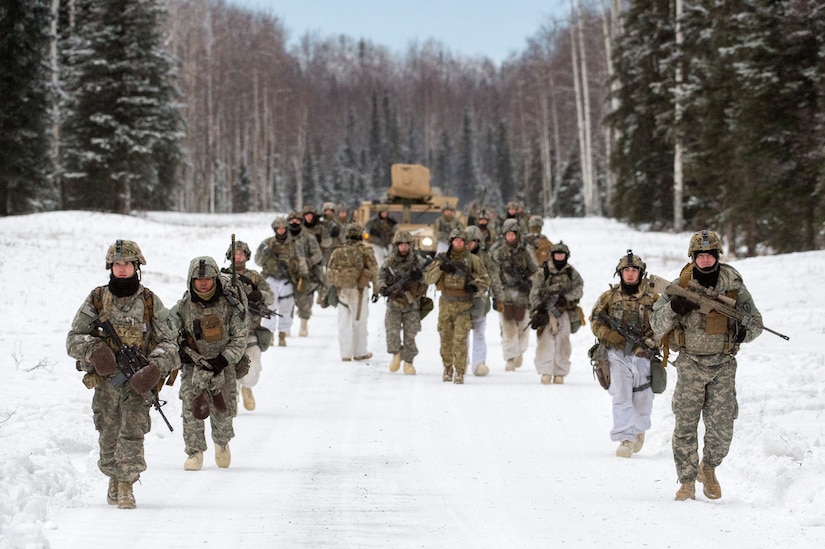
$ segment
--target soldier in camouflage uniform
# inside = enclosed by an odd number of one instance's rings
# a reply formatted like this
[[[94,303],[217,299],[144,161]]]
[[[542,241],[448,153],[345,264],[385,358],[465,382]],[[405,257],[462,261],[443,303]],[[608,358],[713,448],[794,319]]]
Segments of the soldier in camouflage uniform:
[[[504,236],[502,243],[493,250],[492,256],[503,291],[500,318],[502,338],[502,349],[506,371],[514,371],[523,364],[523,355],[529,346],[529,333],[526,329],[530,318],[526,313],[529,305],[529,297],[531,286],[531,278],[538,270],[538,266],[531,252],[522,240],[520,228],[516,219],[507,219],[501,228]]]
[[[311,233],[315,238],[321,250],[323,258],[321,265],[325,267],[333,246],[333,239],[328,229],[327,224],[323,222],[323,218],[319,217],[315,208],[308,205],[303,207],[302,214],[304,232]]]
[[[132,485],[147,468],[144,456],[144,436],[150,429],[149,404],[144,396],[160,379],[179,367],[177,348],[172,327],[168,323],[169,312],[158,297],[140,284],[140,265],[147,264],[136,242],[119,240],[107,250],[106,269],[110,271],[109,283],[92,291],[75,315],[66,342],[67,353],[77,360],[78,369],[85,372],[84,383],[88,388],[94,388],[92,407],[95,427],[99,434],[99,469],[108,477],[107,502],[124,510],[136,507]],[[119,349],[92,324],[95,320],[110,322],[123,344],[137,346],[150,363],[133,375],[131,381],[116,388],[110,384],[118,369],[115,354]]]
[[[503,229],[505,222],[511,219],[515,220],[518,224],[519,232],[522,236],[528,233],[528,228],[525,222],[519,215],[519,204],[515,201],[511,201],[506,204],[504,213],[498,216],[495,222],[494,230],[498,238],[494,242],[494,247],[497,247],[503,243],[504,233]]]
[[[646,271],[646,264],[629,249],[627,254],[620,259],[615,271],[620,276],[620,283],[602,294],[593,308],[591,318],[591,330],[606,349],[610,372],[610,383],[608,391],[612,398],[613,425],[610,434],[611,440],[620,442],[615,454],[619,457],[628,458],[642,449],[646,430],[651,427],[651,416],[654,396],[651,385],[651,358],[656,351],[627,341],[620,333],[598,317],[602,313],[649,341],[656,350],[653,331],[650,326],[650,316],[653,305],[660,296],[642,286]]]
[[[529,233],[525,236],[524,240],[533,253],[539,266],[550,260],[550,251],[553,244],[541,231],[543,224],[543,219],[539,216],[531,216],[528,222],[528,227]]]
[[[546,262],[533,276],[529,300],[532,313],[531,324],[537,331],[537,344],[535,358],[535,366],[543,384],[553,383],[562,384],[570,369],[572,349],[570,341],[571,329],[570,313],[577,313],[578,302],[583,294],[583,280],[577,270],[568,263],[570,249],[561,241],[551,248],[551,261]],[[537,322],[538,318],[544,318],[544,321]]]
[[[344,229],[347,222],[343,222],[337,217],[335,205],[331,202],[325,202],[322,207],[323,216],[321,220],[330,236],[331,241],[331,245],[325,255],[324,264],[325,266],[328,262],[332,249],[333,249],[345,241]],[[344,213],[346,219],[346,210]]]
[[[275,302],[274,293],[265,279],[259,272],[247,268],[247,263],[251,257],[251,250],[245,242],[236,240],[233,252],[231,245],[227,251],[226,258],[230,261],[234,260],[237,283],[245,291],[249,308],[247,317],[248,323],[248,330],[246,353],[249,365],[248,373],[237,372],[244,408],[250,411],[255,409],[256,403],[252,389],[257,384],[262,370],[261,355],[271,346],[273,339],[273,332],[267,328],[261,325],[262,317],[259,311],[266,309]],[[222,273],[232,276],[232,268],[223,268]]]
[[[471,313],[472,329],[470,366],[472,373],[477,376],[486,376],[489,372],[489,368],[486,362],[487,353],[486,336],[486,322],[487,314],[491,309],[491,296],[494,309],[500,313],[504,310],[504,294],[499,278],[498,268],[491,256],[484,247],[483,241],[484,235],[477,226],[473,225],[466,228],[465,233],[467,240],[466,246],[468,251],[479,258],[487,270],[490,280],[488,291],[474,297]]]
[[[236,366],[245,359],[248,331],[246,294],[239,288],[233,288],[229,279],[221,276],[216,261],[210,257],[196,257],[190,263],[188,274],[188,289],[172,310],[171,318],[178,328],[182,375],[180,394],[182,402],[183,434],[187,458],[184,464],[184,470],[196,471],[201,469],[206,445],[204,420],[209,416],[211,424],[211,437],[215,446],[215,462],[221,468],[229,467],[231,458],[228,442],[234,437],[233,412],[237,404]]]
[[[387,348],[392,357],[389,367],[391,372],[397,371],[403,362],[403,370],[406,375],[414,375],[416,371],[412,363],[418,352],[415,339],[421,328],[420,298],[426,294],[426,286],[423,282],[423,274],[424,262],[413,248],[414,239],[408,231],[397,231],[393,240],[394,248],[379,270],[378,277],[379,294],[387,298],[385,321]],[[403,345],[401,333],[403,329]]]
[[[437,243],[436,253],[444,253],[449,247],[449,237],[454,230],[463,228],[461,222],[455,215],[455,211],[453,207],[449,205],[445,205],[442,209],[442,215],[434,222],[433,230]]]
[[[722,490],[714,472],[728,453],[733,434],[733,427],[738,409],[736,398],[735,379],[737,364],[735,356],[741,344],[752,341],[762,333],[762,318],[738,271],[729,265],[718,261],[723,252],[721,241],[714,231],[703,230],[692,235],[687,252],[692,261],[684,267],[675,283],[687,288],[691,279],[736,301],[736,308],[753,317],[755,322],[745,327],[715,311],[705,314],[698,311],[698,305],[685,298],[662,295],[655,304],[651,319],[653,331],[662,343],[680,354],[675,362],[678,376],[672,403],[675,420],[672,442],[674,458],[680,486],[675,500],[695,499],[695,481],[703,482],[703,493],[710,499],[720,499]],[[701,416],[704,421],[705,432],[702,460],[699,463],[697,426]]]
[[[384,207],[379,207],[376,217],[369,220],[366,225],[366,232],[368,235],[368,243],[373,249],[374,255],[379,265],[382,265],[390,251],[390,248],[394,234],[396,230],[397,221],[389,216],[389,211]]]
[[[484,249],[489,252],[492,252],[492,247],[495,240],[495,235],[493,231],[493,228],[490,223],[493,218],[492,214],[488,208],[482,208],[478,214],[474,225],[478,227],[482,234],[482,238],[481,243]]]
[[[327,269],[330,284],[335,287],[337,299],[339,345],[342,361],[370,359],[373,355],[367,349],[367,328],[369,295],[366,295],[371,282],[373,286],[372,302],[378,300],[377,283],[378,266],[371,248],[362,242],[364,227],[352,222],[346,229],[347,242],[333,251]]]
[[[470,314],[475,296],[483,294],[489,288],[490,278],[482,261],[465,248],[466,235],[462,229],[455,229],[451,234],[449,240],[450,245],[447,251],[437,255],[426,271],[424,280],[426,284],[434,284],[440,292],[438,322],[437,326],[440,337],[440,353],[443,364],[443,381],[463,384],[467,361],[468,335],[472,325]]]
[[[310,230],[304,227],[302,216],[295,212],[290,212],[288,219],[290,236],[303,248],[302,254],[307,264],[308,270],[308,276],[299,278],[295,287],[295,305],[298,310],[298,315],[300,320],[299,337],[308,337],[308,321],[312,314],[313,296],[316,290],[323,295],[326,291],[327,284],[323,264],[323,253],[316,237]]]
[[[295,295],[295,287],[300,279],[309,279],[309,272],[304,247],[290,234],[286,217],[278,217],[271,223],[275,235],[263,241],[256,250],[254,261],[262,267],[262,272],[275,298],[273,302],[274,310],[281,315],[262,319],[261,325],[272,332],[278,334],[278,346],[286,346],[286,338],[290,331],[293,319],[293,310]]]

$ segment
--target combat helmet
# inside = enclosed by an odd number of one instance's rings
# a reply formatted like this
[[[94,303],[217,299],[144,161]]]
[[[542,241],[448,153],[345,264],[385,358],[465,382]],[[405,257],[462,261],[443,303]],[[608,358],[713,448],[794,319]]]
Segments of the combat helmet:
[[[565,253],[569,259],[570,255],[570,251],[569,247],[560,240],[560,241],[552,246],[550,250],[550,254],[559,253]]]
[[[543,225],[543,220],[539,215],[534,215],[529,218],[528,226],[531,230],[536,228],[541,229]]]
[[[465,231],[462,228],[458,227],[451,231],[449,235],[448,240],[450,242],[456,238],[459,238],[465,241],[467,240]]]
[[[219,270],[217,264],[213,258],[208,256],[202,256],[194,258],[190,261],[189,272],[189,279],[204,278],[220,278]]]
[[[467,240],[481,242],[484,238],[483,234],[480,228],[474,225],[470,225],[465,229],[465,233]]]
[[[713,249],[717,251],[717,256],[723,253],[723,250],[721,240],[717,233],[706,229],[704,229],[693,234],[690,240],[688,252],[689,257],[694,258],[696,253],[705,252],[712,253]]]
[[[139,247],[134,241],[128,240],[119,240],[108,248],[106,256],[106,270],[110,270],[115,262],[137,262],[137,269],[141,265],[145,265],[146,261]]]
[[[317,217],[317,211],[315,207],[311,205],[304,205],[301,211],[301,217],[306,214],[311,213],[312,215]]]
[[[334,203],[330,202],[324,202],[322,206],[322,212],[327,212],[325,211],[330,210],[334,212],[336,208],[335,207]]]
[[[406,243],[412,245],[414,240],[410,232],[405,230],[401,230],[396,232],[393,238],[393,244]]]
[[[364,228],[357,223],[351,223],[346,226],[346,238],[352,240],[362,240],[364,233]]]
[[[277,216],[273,221],[271,225],[274,232],[279,228],[284,228],[288,229],[288,222],[286,217],[282,216]]]
[[[247,261],[251,258],[251,251],[247,243],[236,239],[234,247],[235,250],[243,250]],[[232,244],[230,243],[225,256],[226,259],[231,261],[233,258],[232,250],[233,250]]]
[[[624,268],[631,267],[639,268],[639,279],[644,278],[646,271],[646,263],[638,256],[633,254],[632,250],[628,249],[626,254],[621,257],[615,269],[614,276],[617,274],[621,277],[621,272]]]
[[[505,220],[502,226],[502,233],[505,234],[508,232],[513,232],[520,235],[520,227],[517,219],[510,218]]]

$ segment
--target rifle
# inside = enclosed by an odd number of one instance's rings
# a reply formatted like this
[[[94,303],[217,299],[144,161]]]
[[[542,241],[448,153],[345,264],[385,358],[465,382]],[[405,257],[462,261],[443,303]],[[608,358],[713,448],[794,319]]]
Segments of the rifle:
[[[235,256],[235,245],[236,241],[234,232],[231,235],[231,254],[230,252],[231,260],[231,270],[232,274],[231,281],[233,288],[237,287],[237,276]]]
[[[608,316],[602,310],[596,315],[596,319],[608,325],[614,330],[624,337],[626,342],[624,352],[626,356],[630,355],[634,345],[641,347],[646,350],[647,358],[657,355],[659,351],[658,345],[651,338],[647,338],[633,330],[630,326],[626,326],[616,319]]]
[[[412,283],[422,278],[422,276],[415,280],[412,279],[414,271],[422,275],[424,270],[426,269],[433,260],[429,258],[421,265],[416,265],[405,275],[400,276],[394,283],[386,287],[386,295],[389,297],[395,297],[405,295],[407,290],[411,287]],[[394,278],[397,276],[390,266],[386,268]],[[408,301],[411,303],[415,300],[407,296]]]
[[[142,353],[135,344],[128,346],[123,343],[109,320],[103,322],[98,318],[93,321],[93,325],[114,343],[118,348],[116,359],[119,371],[111,380],[112,387],[118,388],[130,380],[135,373],[149,364],[149,360]],[[148,401],[158,412],[172,433],[173,428],[162,410],[162,406],[168,402],[160,400],[157,389],[153,388],[149,394]]]
[[[736,300],[720,293],[711,288],[706,288],[694,280],[690,280],[687,289],[682,287],[658,276],[650,274],[646,283],[655,292],[672,296],[680,296],[700,306],[698,311],[703,314],[707,314],[712,311],[716,311],[746,328],[763,329],[785,340],[789,340],[789,336],[785,335],[766,327],[756,318],[737,309]]]
[[[563,313],[556,305],[559,298],[560,293],[555,293],[546,300],[540,303],[536,308],[531,311],[531,316],[530,323],[523,330],[530,328],[538,330],[550,323],[550,313],[556,319],[560,318]]]
[[[263,303],[248,301],[247,308],[251,313],[264,318],[270,318],[274,315],[282,318],[282,315],[266,307]],[[257,290],[257,286],[252,279],[241,274],[234,273],[242,282],[251,286],[252,286],[253,290]],[[228,273],[227,269],[223,268],[221,270],[222,273]]]

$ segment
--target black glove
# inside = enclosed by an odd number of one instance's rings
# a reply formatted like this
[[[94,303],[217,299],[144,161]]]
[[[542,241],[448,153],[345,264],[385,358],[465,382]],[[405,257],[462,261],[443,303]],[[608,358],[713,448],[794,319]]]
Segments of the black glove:
[[[411,281],[418,281],[422,279],[423,278],[423,274],[420,270],[416,269],[415,269],[410,272],[409,279]]]
[[[228,366],[228,361],[223,355],[219,354],[219,355],[206,361],[210,364],[209,370],[212,371],[216,375],[220,374],[221,371]]]
[[[382,286],[379,290],[379,294],[382,296],[388,296],[389,294],[389,290],[386,286]]]
[[[567,301],[565,297],[561,295],[559,295],[556,302],[556,306],[559,308],[563,309],[567,307]]]
[[[467,283],[464,287],[464,291],[471,294],[474,294],[478,292],[478,287],[475,285],[471,283]]]
[[[734,343],[742,343],[745,339],[747,335],[747,328],[737,323],[734,338]]]
[[[247,298],[249,302],[253,302],[256,303],[261,301],[262,299],[262,294],[259,290],[255,289],[248,293]]]
[[[379,295],[377,294],[373,294],[371,297],[371,301],[372,303],[376,303],[378,301],[379,297]]]
[[[449,274],[452,274],[456,272],[456,267],[451,263],[442,262],[439,266],[442,272]]]
[[[530,326],[532,329],[536,329],[540,328],[549,324],[549,315],[547,311],[543,308],[533,312],[533,314],[530,320]]]
[[[333,238],[337,238],[340,234],[340,227],[337,225],[333,225],[330,229],[330,236]]]
[[[670,301],[670,305],[673,312],[679,315],[685,315],[691,312],[691,311],[699,309],[699,305],[681,296],[677,296]]]

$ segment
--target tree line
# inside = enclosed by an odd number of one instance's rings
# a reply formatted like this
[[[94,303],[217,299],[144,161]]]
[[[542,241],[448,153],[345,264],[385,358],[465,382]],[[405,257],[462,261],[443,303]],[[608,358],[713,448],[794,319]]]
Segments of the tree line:
[[[411,44],[401,55],[364,39],[306,34],[290,47],[284,20],[214,0],[7,0],[0,9],[0,28],[3,32],[0,95],[6,108],[0,115],[0,215],[59,209],[89,209],[126,213],[147,208],[200,212],[281,211],[330,200],[351,207],[361,200],[378,199],[388,187],[391,163],[420,163],[430,167],[435,188],[460,197],[461,208],[482,194],[493,209],[513,200],[523,200],[532,212],[547,216],[605,215],[655,229],[717,228],[740,254],[814,249],[822,245],[823,126],[825,9],[816,0],[778,1],[655,0],[648,3],[571,0],[568,19],[539,21],[524,49],[497,66],[488,59],[462,56],[434,40]]]

